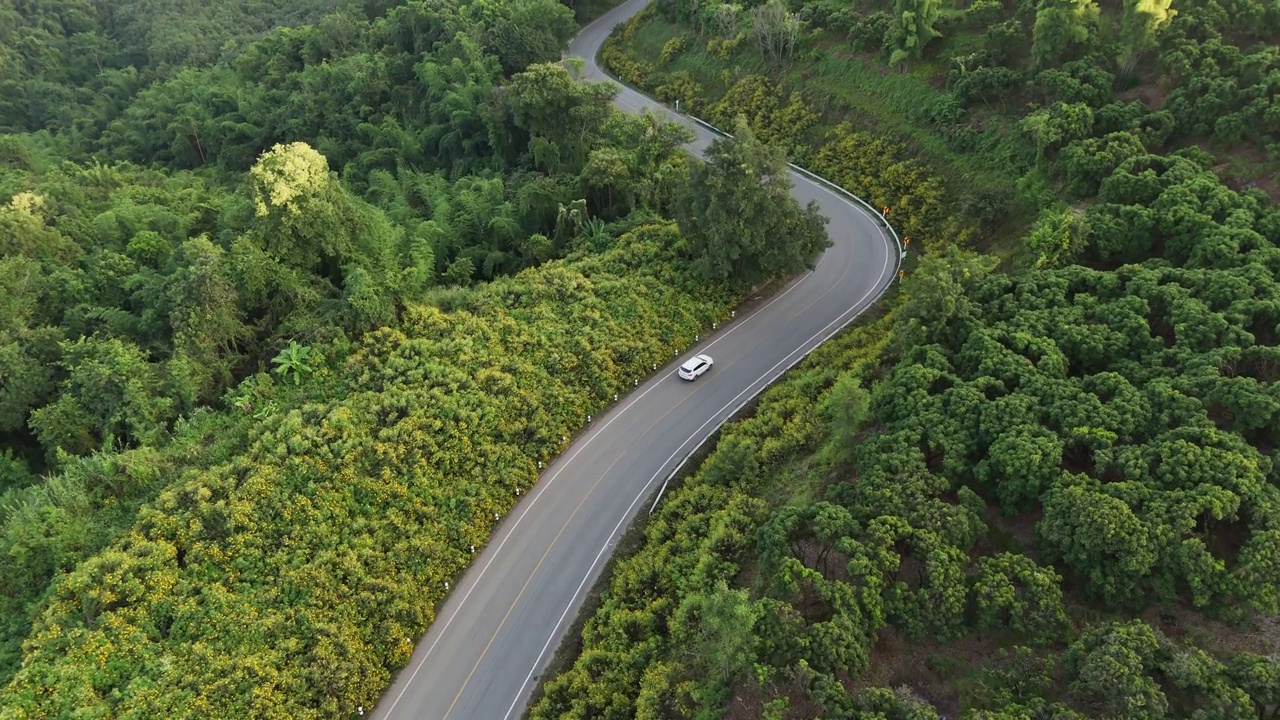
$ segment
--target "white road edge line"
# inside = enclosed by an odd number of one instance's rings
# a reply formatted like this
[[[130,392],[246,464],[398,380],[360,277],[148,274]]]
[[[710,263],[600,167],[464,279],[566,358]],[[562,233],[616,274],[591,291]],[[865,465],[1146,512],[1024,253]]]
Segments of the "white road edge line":
[[[480,570],[453,611],[440,628],[436,638],[415,665],[406,682],[388,708],[384,717],[390,720],[398,703],[458,613],[505,545],[514,534],[520,523],[536,503],[545,488],[549,487],[566,467],[585,449],[595,437],[621,416],[632,406],[674,373],[673,369],[668,372],[651,376],[646,382],[650,386],[613,413],[608,421],[591,429],[588,436],[581,439],[581,445],[563,461],[552,475],[544,481],[537,482],[531,495],[516,519]],[[744,326],[762,312],[801,285],[813,272],[809,271],[791,283],[787,289],[738,322],[731,325],[712,339],[702,349],[707,350],[739,328]],[[435,626],[427,628],[429,633]]]
[[[766,386],[791,367],[802,360],[860,314],[860,309],[873,294],[878,296],[889,286],[878,284],[867,291],[856,303],[794,351],[776,364],[760,378],[753,382],[737,396],[714,414],[694,434],[695,436],[743,395],[767,378]],[[509,720],[512,712],[523,697],[529,682],[542,664],[542,660],[568,614],[573,607],[602,557],[608,549],[618,531],[631,514],[637,504],[645,495],[653,483],[664,472],[660,469],[641,489],[611,533],[608,540],[600,550],[553,629],[534,664],[519,689],[515,698],[502,719]],[[834,197],[854,208],[861,214],[871,217],[868,213],[850,201],[832,193]],[[895,252],[886,252],[885,261],[881,271],[881,279]],[[664,466],[677,456],[690,440],[686,440],[663,464]],[[777,368],[787,362],[798,352],[802,354],[789,363],[782,373],[773,373]],[[748,399],[739,404],[739,409],[752,399],[757,393],[753,393]],[[819,342],[806,349],[815,339],[826,334]],[[834,331],[827,332],[838,323]],[[736,408],[726,418],[737,412]],[[887,239],[881,230],[882,239]],[[723,424],[725,419],[721,419],[719,424]],[[889,245],[886,241],[886,251]]]

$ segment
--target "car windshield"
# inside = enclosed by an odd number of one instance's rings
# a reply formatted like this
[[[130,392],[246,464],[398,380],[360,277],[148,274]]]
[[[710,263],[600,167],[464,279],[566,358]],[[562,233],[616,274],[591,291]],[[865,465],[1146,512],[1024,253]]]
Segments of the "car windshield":
[[[705,363],[700,360],[694,360],[686,363],[683,367],[686,371],[691,371],[699,368]]]

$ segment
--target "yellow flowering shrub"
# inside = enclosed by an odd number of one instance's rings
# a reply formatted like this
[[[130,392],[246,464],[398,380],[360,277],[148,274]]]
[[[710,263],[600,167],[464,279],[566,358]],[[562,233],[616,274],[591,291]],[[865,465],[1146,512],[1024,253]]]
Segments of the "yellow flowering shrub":
[[[688,284],[669,254],[678,239],[672,223],[637,227],[606,254],[555,261],[484,286],[467,309],[448,312],[427,305],[408,309],[400,326],[368,333],[337,374],[338,390],[265,413],[250,429],[246,451],[224,464],[187,474],[142,508],[130,533],[56,581],[27,641],[23,666],[5,691],[4,718],[42,718],[68,715],[185,718],[324,718],[353,715],[357,705],[372,706],[431,622],[451,583],[465,569],[496,523],[538,479],[538,464],[563,451],[567,437],[638,380],[729,313],[729,294]]]

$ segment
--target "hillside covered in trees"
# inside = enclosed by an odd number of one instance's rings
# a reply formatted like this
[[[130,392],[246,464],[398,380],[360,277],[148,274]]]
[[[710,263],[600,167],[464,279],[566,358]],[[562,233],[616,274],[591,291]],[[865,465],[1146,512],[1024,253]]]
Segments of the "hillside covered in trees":
[[[723,126],[741,112],[760,137],[809,167],[878,204],[913,243],[901,295],[891,308],[826,346],[764,396],[753,415],[726,428],[710,456],[662,501],[634,553],[617,563],[561,672],[545,681],[532,718],[575,718],[1272,718],[1280,708],[1280,211],[1275,203],[1279,17],[1271,4],[1065,2],[941,4],[932,0],[729,3],[660,0],[612,38],[603,56],[619,76]]]
[[[596,2],[567,6],[552,0],[410,2],[172,3],[49,1],[0,5],[0,686],[0,717],[345,717],[373,705],[433,618],[436,606],[493,527],[592,413],[726,316],[745,287],[803,268],[823,245],[822,220],[759,177],[780,175],[781,152],[749,139],[717,146],[726,159],[694,168],[679,148],[690,136],[681,128],[611,110],[612,89],[576,82],[571,68],[552,63]],[[760,232],[730,268],[708,258],[739,237],[689,223],[691,195],[731,187],[726,204],[754,197]],[[763,242],[768,228],[787,228],[787,243]]]

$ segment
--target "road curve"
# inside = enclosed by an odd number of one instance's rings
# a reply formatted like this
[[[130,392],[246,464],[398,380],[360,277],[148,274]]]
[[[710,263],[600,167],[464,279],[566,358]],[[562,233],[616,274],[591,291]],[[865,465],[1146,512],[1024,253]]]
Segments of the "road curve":
[[[647,507],[646,499],[697,444],[782,373],[846,325],[883,293],[897,272],[897,243],[864,211],[835,192],[792,171],[795,197],[803,204],[815,199],[829,222],[827,229],[833,243],[812,269],[754,311],[721,327],[678,358],[704,352],[715,358],[713,369],[691,384],[676,378],[674,361],[603,415],[546,469],[539,482],[503,522],[441,608],[433,625],[419,642],[411,659],[371,714],[378,720],[510,720],[523,716],[533,688],[629,521]],[[595,63],[599,48],[614,26],[638,13],[651,0],[629,0],[582,30],[570,45],[569,55],[584,58],[586,80],[614,82]],[[716,135],[630,88],[622,87],[614,104],[626,112],[653,111],[694,131],[695,139],[688,148],[699,157]]]

